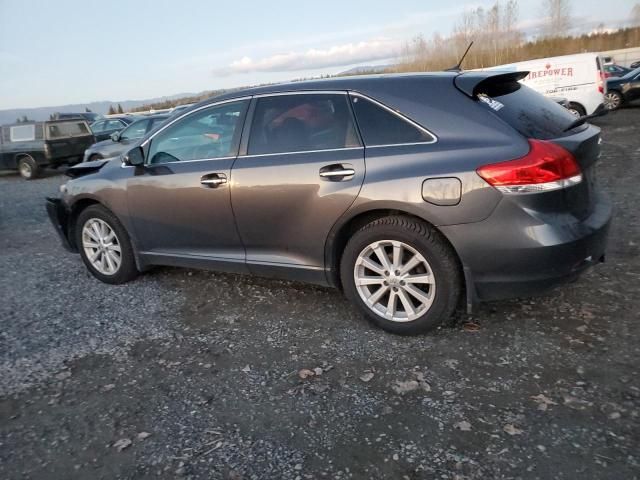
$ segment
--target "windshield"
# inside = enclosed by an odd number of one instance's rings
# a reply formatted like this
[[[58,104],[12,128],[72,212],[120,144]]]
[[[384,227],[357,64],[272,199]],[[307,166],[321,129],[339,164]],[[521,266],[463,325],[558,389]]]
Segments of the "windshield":
[[[145,119],[134,122],[123,130],[120,135],[120,139],[124,140],[129,139],[137,139],[142,137],[145,133],[149,124],[150,120],[148,119]]]
[[[637,75],[640,74],[640,67],[639,67],[623,76],[622,78],[632,78]]]

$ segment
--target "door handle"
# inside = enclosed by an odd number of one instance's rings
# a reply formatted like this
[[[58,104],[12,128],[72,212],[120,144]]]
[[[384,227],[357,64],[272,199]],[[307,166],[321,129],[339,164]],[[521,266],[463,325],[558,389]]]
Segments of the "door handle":
[[[346,177],[355,175],[355,170],[350,165],[334,164],[321,168],[319,173],[320,177],[325,178],[331,180],[338,180]]]
[[[202,177],[200,182],[202,186],[210,188],[215,188],[222,184],[227,183],[227,177],[223,174],[210,174]]]

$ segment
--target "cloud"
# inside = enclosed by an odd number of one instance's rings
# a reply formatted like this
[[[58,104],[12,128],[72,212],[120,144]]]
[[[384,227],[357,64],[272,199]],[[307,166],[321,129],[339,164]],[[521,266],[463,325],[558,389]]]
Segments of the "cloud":
[[[333,46],[324,49],[314,48],[299,52],[292,52],[276,54],[255,60],[247,55],[234,61],[226,67],[214,69],[217,75],[227,75],[257,72],[287,72],[349,65],[359,63],[388,59],[397,55],[401,44],[398,40],[386,38],[380,38],[371,40]]]

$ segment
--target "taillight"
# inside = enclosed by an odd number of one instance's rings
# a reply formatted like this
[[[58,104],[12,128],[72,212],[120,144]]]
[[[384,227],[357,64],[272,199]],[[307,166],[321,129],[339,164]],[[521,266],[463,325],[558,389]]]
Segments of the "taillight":
[[[562,147],[551,142],[546,141],[529,139],[530,150],[528,154],[521,158],[483,166],[477,169],[477,173],[488,183],[504,193],[531,193],[548,191],[560,189],[575,185],[582,181],[582,176],[579,165],[572,154]]]

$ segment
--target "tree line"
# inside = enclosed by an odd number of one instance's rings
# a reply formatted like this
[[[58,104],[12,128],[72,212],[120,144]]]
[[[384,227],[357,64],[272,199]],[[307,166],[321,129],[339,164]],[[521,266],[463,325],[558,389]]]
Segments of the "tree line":
[[[406,43],[401,50],[397,64],[388,70],[396,72],[423,71],[436,71],[455,66],[470,43],[475,42],[463,63],[465,69],[480,68],[545,57],[578,53],[604,51],[640,45],[640,2],[633,7],[630,14],[629,27],[609,32],[602,23],[591,33],[574,36],[570,34],[573,23],[570,0],[546,0],[542,2],[540,34],[535,40],[526,40],[524,34],[518,26],[519,10],[517,0],[497,1],[488,9],[479,7],[464,12],[457,21],[451,35],[446,38],[435,32],[429,39],[420,34]]]

